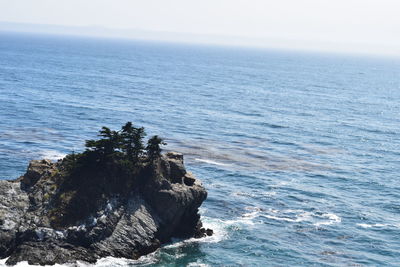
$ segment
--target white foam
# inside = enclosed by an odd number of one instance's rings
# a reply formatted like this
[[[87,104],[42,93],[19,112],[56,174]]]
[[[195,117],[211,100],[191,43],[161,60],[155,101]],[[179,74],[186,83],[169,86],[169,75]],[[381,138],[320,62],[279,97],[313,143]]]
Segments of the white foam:
[[[94,264],[87,263],[80,261],[78,261],[75,263],[66,264],[44,265],[46,267],[90,267],[99,267],[120,266],[141,265],[146,265],[156,263],[160,260],[157,258],[158,251],[149,254],[141,257],[137,260],[133,260],[122,258],[108,257],[100,259]],[[16,267],[40,266],[38,265],[30,265],[27,261],[23,261],[14,266]],[[9,267],[5,264],[8,258],[0,260],[0,267]]]
[[[335,214],[331,213],[328,213],[318,216],[322,218],[326,218],[328,219],[327,221],[323,221],[315,223],[313,224],[316,226],[325,225],[329,225],[342,222],[341,221],[341,218]]]
[[[223,220],[211,218],[204,216],[202,216],[203,227],[207,229],[208,228],[213,230],[213,234],[214,235],[201,238],[192,238],[184,240],[177,239],[173,239],[173,243],[164,246],[162,247],[168,249],[181,247],[191,243],[215,243],[219,242],[227,237],[227,231],[226,227],[230,224]]]
[[[281,221],[294,222],[299,222],[304,220],[300,218],[296,218],[292,219],[294,218],[281,217],[269,215],[263,215],[263,217],[275,220]]]
[[[196,261],[197,262],[192,262],[187,265],[187,267],[209,267],[210,265]]]
[[[400,228],[400,224],[382,224],[378,223],[374,224],[369,224],[360,223],[356,224],[356,225],[363,228],[381,228],[385,227],[392,228]]]
[[[209,164],[221,166],[229,166],[232,164],[227,164],[218,162],[211,160],[203,159],[199,158],[195,158],[196,161],[198,161]]]
[[[64,153],[62,153],[58,151],[54,150],[43,150],[39,152],[39,157],[42,158],[52,160],[58,160],[63,158],[67,155]]]
[[[258,211],[252,211],[254,212],[244,213],[242,216],[243,220],[244,219],[250,220],[255,218],[258,217],[259,213]]]
[[[244,208],[248,211],[250,211],[243,214],[239,217],[235,219],[227,220],[219,220],[219,223],[224,226],[227,227],[234,225],[238,226],[245,225],[253,225],[257,223],[254,219],[258,218],[260,216],[261,211],[263,210],[257,207],[251,207],[249,206]]]
[[[174,242],[163,247],[167,249],[181,247],[191,243],[215,243],[219,242],[228,238],[229,232],[229,228],[233,227],[237,228],[241,228],[245,225],[253,225],[256,223],[253,219],[257,218],[262,210],[257,207],[245,207],[249,212],[243,214],[239,217],[234,219],[229,220],[225,220],[214,218],[209,217],[202,215],[203,228],[208,228],[213,230],[213,235],[198,239],[197,238],[193,238],[185,240],[173,240]],[[200,214],[204,214],[205,209],[204,208],[200,209]],[[196,266],[207,266],[205,265],[193,265]]]
[[[313,224],[315,226],[330,225],[342,222],[341,219],[338,215],[331,213],[323,213],[311,212],[299,209],[291,209],[281,210],[269,209],[262,212],[261,211],[257,213],[252,213],[257,216],[252,218],[254,219],[258,216],[273,220],[280,221],[290,222],[292,223],[305,222]],[[243,214],[247,216],[251,214],[249,214]]]
[[[71,267],[80,266],[84,266],[86,265],[72,264],[67,264],[59,265],[61,264],[56,264],[54,265],[45,265],[42,267]],[[41,266],[39,265],[30,265],[27,261],[23,261],[18,263],[13,267],[20,267],[37,266]],[[7,258],[0,260],[0,267],[7,267],[10,265],[6,265]]]
[[[378,225],[367,224],[363,224],[361,223],[356,225],[359,226],[363,228],[370,228]]]
[[[141,257],[137,260],[131,260],[123,258],[120,258],[108,257],[100,259],[93,265],[78,265],[81,266],[92,266],[101,267],[118,266],[122,266],[139,265],[146,265],[150,264],[157,263],[159,260],[157,256],[159,252],[157,251]]]

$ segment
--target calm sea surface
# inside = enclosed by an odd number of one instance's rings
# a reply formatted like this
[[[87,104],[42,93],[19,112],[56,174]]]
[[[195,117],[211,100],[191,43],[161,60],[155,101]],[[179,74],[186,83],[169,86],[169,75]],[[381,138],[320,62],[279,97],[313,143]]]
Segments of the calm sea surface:
[[[0,33],[0,179],[11,179],[23,174],[29,160],[43,158],[56,159],[72,151],[82,151],[85,139],[93,138],[102,125],[118,128],[128,120],[146,128],[149,135],[159,134],[167,139],[167,149],[184,152],[187,168],[203,181],[210,195],[201,208],[205,226],[215,229],[215,236],[200,240],[177,241],[138,261],[131,261],[109,258],[99,261],[99,266],[132,265],[161,266],[400,266],[400,60],[300,53],[294,53],[228,48],[65,37],[22,35]]]

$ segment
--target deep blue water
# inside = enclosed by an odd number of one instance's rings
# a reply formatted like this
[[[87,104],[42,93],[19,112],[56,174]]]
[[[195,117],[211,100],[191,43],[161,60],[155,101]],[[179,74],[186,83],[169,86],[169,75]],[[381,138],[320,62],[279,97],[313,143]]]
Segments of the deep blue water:
[[[83,150],[84,139],[93,138],[102,125],[118,128],[128,120],[146,128],[149,134],[159,134],[167,139],[167,149],[184,152],[188,169],[202,180],[210,194],[202,208],[205,225],[215,230],[216,236],[202,240],[174,243],[136,262],[105,259],[98,265],[133,264],[155,266],[400,266],[400,260],[400,60],[337,55],[268,51],[221,47],[196,46],[130,41],[48,36],[20,35],[0,33],[0,177],[6,179],[15,178],[24,173],[29,160],[45,157],[55,159],[69,152]]]

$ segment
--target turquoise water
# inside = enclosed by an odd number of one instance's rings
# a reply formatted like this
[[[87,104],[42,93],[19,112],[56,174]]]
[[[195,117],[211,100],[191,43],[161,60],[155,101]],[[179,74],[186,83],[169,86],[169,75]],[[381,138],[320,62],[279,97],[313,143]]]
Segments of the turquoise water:
[[[102,125],[118,128],[128,120],[146,128],[149,134],[160,134],[168,140],[167,149],[183,152],[188,169],[201,178],[210,195],[201,209],[205,225],[215,230],[215,236],[200,240],[177,241],[138,261],[104,259],[97,265],[203,266],[400,266],[400,184],[399,180],[400,144],[400,60],[349,56],[255,50],[223,47],[194,46],[158,43],[0,33],[0,178],[15,178],[24,173],[29,160],[43,157],[56,159],[69,152],[82,150],[85,139],[93,138]]]

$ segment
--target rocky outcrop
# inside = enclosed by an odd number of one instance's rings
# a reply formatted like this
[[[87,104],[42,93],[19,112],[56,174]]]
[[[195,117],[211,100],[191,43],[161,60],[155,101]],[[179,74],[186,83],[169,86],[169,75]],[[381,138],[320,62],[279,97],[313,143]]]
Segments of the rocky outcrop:
[[[155,160],[139,173],[140,180],[131,191],[119,194],[117,190],[98,201],[93,201],[96,205],[91,208],[85,217],[75,221],[62,218],[73,212],[67,209],[73,206],[61,206],[76,194],[84,194],[85,188],[71,188],[63,193],[61,188],[65,178],[63,174],[63,160],[55,163],[47,160],[35,161],[30,162],[27,172],[16,180],[0,180],[0,258],[8,258],[7,264],[14,264],[21,261],[26,261],[30,264],[50,264],[80,261],[93,262],[100,258],[110,256],[134,259],[158,249],[162,243],[169,242],[172,237],[200,237],[212,234],[212,230],[202,228],[198,208],[207,197],[207,193],[199,180],[185,170],[182,154],[170,152]],[[100,187],[106,185],[93,182],[92,187]],[[74,208],[87,204],[83,201]],[[63,224],[58,221],[69,222]]]

